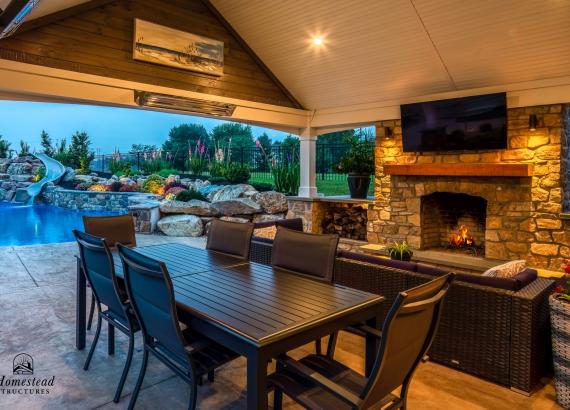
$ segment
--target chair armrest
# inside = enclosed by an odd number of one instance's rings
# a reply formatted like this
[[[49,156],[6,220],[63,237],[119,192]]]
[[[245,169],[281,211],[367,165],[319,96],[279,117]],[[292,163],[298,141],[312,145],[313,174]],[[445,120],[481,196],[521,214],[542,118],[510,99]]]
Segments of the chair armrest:
[[[320,374],[301,363],[293,359],[286,356],[277,360],[287,369],[293,371],[303,377],[310,380],[331,393],[343,401],[351,406],[358,407],[362,401],[357,395]]]

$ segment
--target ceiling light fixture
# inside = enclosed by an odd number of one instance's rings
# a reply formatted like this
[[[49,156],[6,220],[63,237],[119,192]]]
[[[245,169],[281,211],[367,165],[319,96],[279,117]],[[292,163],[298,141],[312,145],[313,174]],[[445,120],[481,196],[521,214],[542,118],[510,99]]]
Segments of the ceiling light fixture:
[[[134,97],[135,103],[140,106],[187,112],[188,113],[226,117],[232,117],[237,105],[204,100],[194,98],[182,97],[164,94],[141,91],[134,90]]]
[[[323,38],[321,37],[314,37],[312,41],[315,46],[322,46],[323,44]]]

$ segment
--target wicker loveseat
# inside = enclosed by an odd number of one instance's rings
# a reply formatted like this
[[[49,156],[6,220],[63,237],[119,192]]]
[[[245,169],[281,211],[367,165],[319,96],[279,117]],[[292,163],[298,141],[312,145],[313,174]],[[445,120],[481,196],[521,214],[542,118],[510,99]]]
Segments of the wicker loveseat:
[[[525,394],[531,394],[540,382],[540,378],[549,374],[551,366],[551,354],[548,297],[554,285],[554,281],[536,277],[536,271],[528,270],[521,277],[509,283],[491,280],[487,282],[478,275],[459,275],[449,291],[437,336],[429,352],[430,360],[458,369],[508,387]],[[334,283],[386,296],[384,311],[385,315],[397,293],[427,281],[444,272],[422,264],[397,262],[348,252],[340,252],[335,263]],[[272,241],[267,239],[253,237],[250,257],[252,261],[269,264],[271,257]]]

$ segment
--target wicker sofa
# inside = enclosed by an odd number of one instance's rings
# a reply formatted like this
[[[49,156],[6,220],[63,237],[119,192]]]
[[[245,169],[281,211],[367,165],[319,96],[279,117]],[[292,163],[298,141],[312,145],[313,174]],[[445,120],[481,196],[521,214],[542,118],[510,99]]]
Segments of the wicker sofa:
[[[430,360],[458,369],[508,387],[524,394],[531,394],[540,382],[540,378],[549,374],[551,367],[551,354],[548,297],[554,285],[554,281],[536,277],[536,271],[528,270],[520,278],[502,283],[492,278],[488,282],[479,275],[458,275],[448,295],[437,336],[429,352]],[[397,262],[348,252],[339,252],[335,264],[334,283],[386,296],[383,314],[387,313],[388,309],[399,292],[430,280],[434,276],[445,272],[422,264]],[[269,264],[271,259],[272,240],[253,237],[250,256],[252,261]]]

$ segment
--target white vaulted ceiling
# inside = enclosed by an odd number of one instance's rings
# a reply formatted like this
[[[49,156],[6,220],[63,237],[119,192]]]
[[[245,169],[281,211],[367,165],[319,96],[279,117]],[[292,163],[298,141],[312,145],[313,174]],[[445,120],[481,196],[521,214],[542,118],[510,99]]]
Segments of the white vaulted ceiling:
[[[245,0],[211,0],[214,5],[294,96],[307,108],[318,109],[401,99],[443,92],[570,76],[570,0]],[[311,46],[309,39],[316,34],[324,37],[325,46],[320,49]]]

